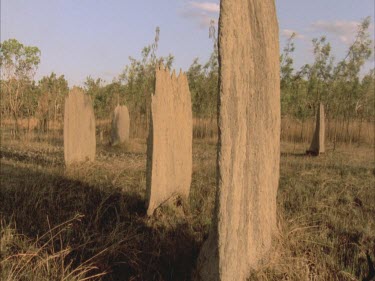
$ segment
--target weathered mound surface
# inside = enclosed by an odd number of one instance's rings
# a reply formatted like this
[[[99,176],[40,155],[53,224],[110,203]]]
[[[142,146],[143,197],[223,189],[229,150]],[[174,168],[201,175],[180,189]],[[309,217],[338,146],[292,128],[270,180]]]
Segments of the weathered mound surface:
[[[129,140],[130,120],[128,108],[126,106],[122,106],[118,105],[115,109],[112,118],[111,139],[111,145],[115,145],[123,143]]]
[[[169,71],[162,66],[156,69],[155,95],[152,95],[151,108],[151,115],[150,130],[148,139],[147,160],[147,195],[148,207],[147,214],[151,215],[157,207],[176,195],[187,197],[189,196],[192,172],[192,117],[191,98],[187,78],[185,74],[180,72],[178,78],[173,70],[172,77]]]
[[[316,121],[316,126],[312,142],[308,151],[306,152],[309,154],[318,155],[325,152],[325,120],[324,105],[320,102],[319,111],[317,112]]]
[[[276,199],[279,177],[280,145],[280,98],[278,25],[274,0],[222,0],[219,28],[220,75],[219,118],[218,186],[213,227],[208,239],[205,243],[198,258],[197,279],[203,280],[242,281],[249,277],[250,271],[258,266],[262,259],[267,258],[271,245],[271,238],[276,228]]]
[[[91,98],[78,88],[73,88],[69,93],[65,101],[64,122],[64,153],[65,163],[68,165],[74,162],[94,161],[96,152],[95,123],[95,118]]]

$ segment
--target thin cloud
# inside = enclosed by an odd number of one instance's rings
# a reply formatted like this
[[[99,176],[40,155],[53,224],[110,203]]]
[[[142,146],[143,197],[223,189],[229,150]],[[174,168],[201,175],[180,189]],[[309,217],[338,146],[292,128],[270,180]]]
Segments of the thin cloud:
[[[360,24],[360,22],[354,21],[342,21],[344,20],[328,21],[320,20],[320,21],[313,22],[311,26],[314,31],[324,32],[325,33],[329,33],[337,36],[338,39],[342,42],[346,44],[348,44],[352,42],[357,31],[358,27]]]
[[[191,10],[186,10],[182,12],[182,16],[187,19],[190,19],[194,21],[198,24],[201,29],[206,28],[210,26],[210,21],[214,18],[209,15],[205,13],[195,11]]]
[[[289,38],[294,34],[295,34],[295,38],[298,39],[304,39],[305,37],[305,36],[294,30],[288,29],[283,29],[281,33],[281,35],[287,38]]]
[[[217,22],[218,15],[220,11],[220,7],[219,4],[211,2],[202,2],[190,1],[185,7],[184,9],[181,13],[182,17],[192,20],[196,22],[200,28],[205,29],[209,27],[212,19],[216,22]]]
[[[192,1],[191,3],[190,1],[190,6],[194,8],[196,8],[203,11],[211,13],[219,13],[220,11],[220,5],[216,3],[206,2],[198,2]]]

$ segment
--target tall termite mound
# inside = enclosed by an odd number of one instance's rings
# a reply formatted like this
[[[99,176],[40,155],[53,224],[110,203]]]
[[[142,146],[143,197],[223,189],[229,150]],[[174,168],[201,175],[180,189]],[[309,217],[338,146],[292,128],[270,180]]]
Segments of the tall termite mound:
[[[130,120],[128,108],[126,106],[122,106],[118,105],[115,109],[112,116],[111,140],[111,145],[115,145],[123,143],[129,140]]]
[[[309,154],[318,155],[325,152],[325,119],[324,106],[321,102],[317,113],[316,120],[316,126],[312,142],[308,151],[306,152]]]
[[[195,277],[200,280],[240,281],[248,279],[252,269],[256,268],[262,260],[267,259],[271,245],[272,235],[276,229],[276,199],[279,177],[280,147],[280,122],[279,40],[278,25],[274,0],[222,0],[219,27],[220,80],[219,89],[219,136],[217,165],[218,169],[216,203],[213,224],[209,237],[201,249]]]
[[[147,195],[148,207],[147,214],[151,215],[157,207],[176,195],[187,197],[189,196],[192,172],[192,117],[191,98],[187,78],[185,74],[180,72],[177,78],[174,70],[172,75],[162,65],[156,69],[155,93],[152,97],[151,102],[151,116],[150,129],[148,138],[147,161]]]
[[[96,152],[95,119],[91,98],[78,88],[74,87],[69,93],[65,100],[64,121],[64,153],[65,163],[68,165],[74,162],[94,161]]]

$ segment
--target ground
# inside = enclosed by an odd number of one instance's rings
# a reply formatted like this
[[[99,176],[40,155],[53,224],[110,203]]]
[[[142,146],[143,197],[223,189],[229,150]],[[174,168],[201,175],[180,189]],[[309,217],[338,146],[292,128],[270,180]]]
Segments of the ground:
[[[53,279],[64,273],[67,280],[84,280],[84,264],[91,275],[106,273],[102,280],[190,280],[200,248],[209,231],[214,203],[216,172],[216,139],[195,139],[193,146],[193,174],[190,198],[186,201],[180,200],[173,206],[160,208],[151,219],[145,216],[145,194],[146,140],[134,139],[126,145],[111,147],[105,144],[97,144],[97,161],[67,168],[64,166],[62,136],[58,134],[48,138],[33,136],[28,139],[14,140],[3,134],[1,144],[0,237],[0,279],[8,279],[11,273],[19,279],[32,280]],[[333,146],[328,144],[326,153],[318,157],[305,156],[308,143],[282,143],[280,184],[278,194],[278,229],[269,261],[255,271],[249,280],[366,280],[371,274],[375,253],[375,168],[374,148],[366,145],[339,145],[333,152]],[[54,272],[48,262],[44,262],[45,273],[35,273],[36,261],[29,257],[25,266],[16,266],[30,251],[45,261],[60,257]],[[82,276],[77,275],[76,267],[81,269]]]

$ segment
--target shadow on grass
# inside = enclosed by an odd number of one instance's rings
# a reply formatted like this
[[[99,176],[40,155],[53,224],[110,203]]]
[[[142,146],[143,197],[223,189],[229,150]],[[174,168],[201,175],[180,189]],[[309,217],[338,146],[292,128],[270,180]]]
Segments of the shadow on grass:
[[[306,153],[302,153],[286,152],[281,152],[281,157],[296,157],[309,158],[313,156]]]
[[[36,142],[44,142],[54,146],[62,146],[64,145],[63,140],[63,131],[53,131],[53,133],[36,133],[32,140]]]
[[[45,153],[41,151],[37,151],[13,150],[6,147],[0,147],[0,159],[9,159],[35,165],[52,167],[65,166],[64,159],[64,155],[63,151],[58,151]],[[103,158],[127,157],[134,159],[135,158],[140,158],[145,156],[145,152],[139,152],[129,151],[126,146],[117,146],[113,147],[109,145],[97,145],[97,154],[96,156],[98,159]]]
[[[27,153],[24,151],[14,151],[1,148],[0,151],[0,158],[5,158],[17,161],[20,161],[32,164],[44,166],[63,166],[64,164],[63,154],[60,152],[51,153],[51,152],[48,153],[49,157],[47,157],[41,153]]]
[[[97,146],[97,152],[98,156],[111,157],[128,156],[133,158],[137,157],[141,157],[145,156],[146,152],[141,152],[129,151],[129,149],[125,146],[115,146],[113,147],[109,145],[99,145],[101,146]]]
[[[74,249],[65,261],[78,265],[101,252],[94,260],[100,271],[107,271],[108,273],[104,280],[190,280],[191,275],[201,242],[197,238],[189,222],[185,219],[172,220],[167,223],[152,223],[152,219],[145,217],[145,202],[139,193],[123,193],[118,190],[104,190],[99,186],[89,185],[80,181],[68,179],[58,174],[51,174],[2,164],[1,169],[0,208],[0,216],[7,221],[15,221],[18,232],[35,239],[48,232],[55,226],[59,225],[71,219],[79,214],[84,216],[58,235],[60,240],[55,243],[55,250],[68,246]]]

